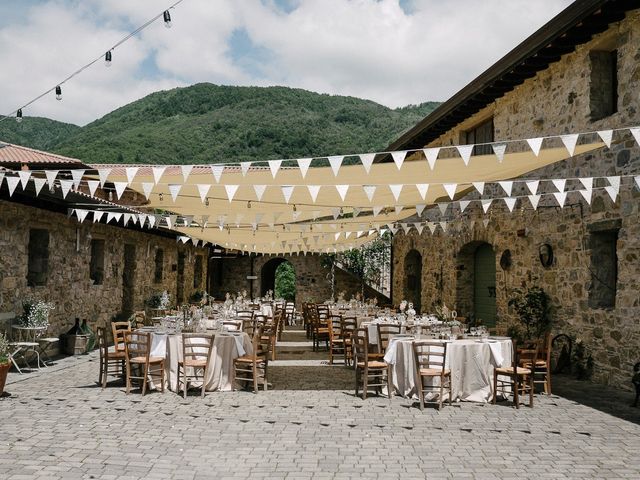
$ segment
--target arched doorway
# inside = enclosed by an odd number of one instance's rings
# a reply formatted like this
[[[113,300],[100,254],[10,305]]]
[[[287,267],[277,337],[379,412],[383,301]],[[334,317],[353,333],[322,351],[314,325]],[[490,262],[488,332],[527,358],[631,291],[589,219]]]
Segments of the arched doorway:
[[[261,271],[261,296],[265,296],[270,289],[276,296],[281,296],[287,300],[295,301],[295,271],[292,264],[284,258],[274,258],[265,263]]]
[[[422,271],[422,255],[416,250],[412,248],[407,254],[404,261],[405,277],[404,299],[413,303],[416,312],[421,312],[421,295],[422,289],[421,285]]]
[[[466,316],[473,314],[474,318],[482,320],[483,324],[490,327],[495,326],[496,320],[496,262],[495,253],[492,246],[485,242],[476,241],[465,245],[458,254],[456,300],[456,308],[459,315]]]

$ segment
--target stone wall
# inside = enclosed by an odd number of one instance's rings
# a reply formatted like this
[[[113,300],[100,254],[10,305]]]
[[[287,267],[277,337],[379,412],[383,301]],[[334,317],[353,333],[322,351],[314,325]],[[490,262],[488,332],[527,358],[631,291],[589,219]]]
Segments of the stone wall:
[[[633,364],[639,360],[640,331],[638,293],[640,285],[640,195],[631,178],[623,179],[620,195],[614,204],[602,188],[596,190],[590,207],[577,193],[569,193],[563,210],[552,201],[543,202],[536,212],[528,202],[519,200],[513,213],[509,213],[503,202],[495,202],[486,216],[474,203],[462,214],[457,207],[447,218],[451,223],[446,234],[439,230],[432,236],[426,228],[421,236],[414,231],[407,235],[399,232],[394,239],[393,290],[396,305],[401,299],[406,287],[405,258],[412,248],[422,255],[422,310],[428,310],[434,301],[444,301],[465,316],[473,307],[473,250],[483,242],[490,244],[496,253],[496,293],[497,315],[500,323],[515,317],[506,304],[516,287],[538,285],[548,292],[555,308],[553,329],[582,339],[595,361],[594,381],[628,388]],[[428,146],[458,145],[465,131],[493,115],[496,141],[640,125],[640,10],[629,13],[627,18],[560,60],[443,135]],[[556,178],[638,174],[640,170],[640,149],[631,136],[615,134],[613,148],[575,157],[528,174],[532,178]],[[592,247],[599,243],[591,238],[597,231],[618,228],[617,253],[617,282],[614,308],[594,308],[589,305],[590,292],[595,289],[597,280],[592,273]],[[617,49],[618,79],[618,112],[593,122],[589,95],[592,89],[590,52]],[[538,256],[541,244],[551,244],[555,258],[550,268],[543,267]],[[512,252],[513,265],[505,271],[499,265],[500,256],[507,248]],[[567,182],[567,191],[581,188],[576,180]],[[424,214],[427,219],[441,219],[434,211]],[[514,189],[513,196],[526,195],[525,190]],[[594,82],[603,82],[602,78],[594,78]]]
[[[185,300],[194,292],[193,271],[196,255],[202,255],[205,260],[208,254],[207,249],[179,244],[172,238],[99,223],[95,224],[86,221],[82,224],[61,214],[6,201],[0,201],[0,319],[8,319],[22,312],[22,300],[31,298],[55,303],[55,309],[51,314],[48,334],[57,335],[66,331],[73,325],[74,318],[86,319],[93,323],[109,321],[123,312],[123,274],[125,245],[135,246],[134,264],[135,268],[131,278],[132,310],[145,309],[145,302],[154,294],[167,290],[175,303],[176,296],[178,252],[185,254],[184,279],[184,290]],[[31,287],[27,285],[28,261],[28,249],[30,229],[46,229],[49,233],[49,254],[46,285]],[[91,239],[105,239],[103,281],[101,285],[97,285],[90,279]],[[155,251],[163,248],[164,255],[162,280],[155,283]],[[200,290],[204,289],[207,274],[205,267]]]

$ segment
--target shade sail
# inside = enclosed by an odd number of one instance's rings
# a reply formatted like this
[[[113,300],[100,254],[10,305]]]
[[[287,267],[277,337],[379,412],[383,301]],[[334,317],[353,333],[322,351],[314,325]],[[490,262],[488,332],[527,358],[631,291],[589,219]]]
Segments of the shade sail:
[[[159,178],[154,177],[153,166],[135,165],[135,172],[122,165],[92,165],[96,169],[109,169],[108,181],[123,184],[149,198],[147,207],[188,218],[187,222],[171,225],[174,229],[194,238],[239,249],[267,253],[281,252],[286,248],[295,248],[299,251],[325,251],[329,248],[348,248],[369,241],[377,235],[375,229],[407,218],[415,214],[415,205],[432,205],[437,202],[459,197],[470,189],[473,182],[495,182],[514,178],[569,157],[566,147],[542,149],[537,155],[530,150],[505,153],[501,163],[494,154],[472,156],[467,165],[460,156],[439,159],[432,169],[420,150],[406,159],[399,169],[396,163],[373,163],[368,174],[362,164],[344,165],[337,171],[330,166],[309,168],[305,175],[298,167],[280,167],[276,173],[268,166],[216,166],[215,174],[210,165],[196,165],[186,171],[180,166],[167,166]],[[574,156],[605,146],[602,142],[577,144]]]

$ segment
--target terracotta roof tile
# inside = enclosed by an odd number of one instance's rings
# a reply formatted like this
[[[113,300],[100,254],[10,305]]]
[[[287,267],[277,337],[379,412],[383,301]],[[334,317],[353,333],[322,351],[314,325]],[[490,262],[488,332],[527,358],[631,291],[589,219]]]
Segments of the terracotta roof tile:
[[[0,164],[24,164],[28,165],[37,164],[76,165],[79,167],[85,166],[80,160],[34,149],[22,146],[0,142]]]

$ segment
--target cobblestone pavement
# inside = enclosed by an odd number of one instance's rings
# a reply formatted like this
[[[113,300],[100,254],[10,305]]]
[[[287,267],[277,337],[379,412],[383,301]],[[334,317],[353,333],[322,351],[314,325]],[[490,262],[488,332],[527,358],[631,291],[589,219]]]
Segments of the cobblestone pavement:
[[[561,396],[537,396],[535,408],[514,409],[508,404],[493,405],[462,403],[438,411],[430,408],[422,412],[406,398],[371,398],[363,401],[352,394],[353,372],[344,367],[315,364],[298,365],[292,357],[305,357],[282,348],[284,353],[269,375],[274,389],[264,393],[233,392],[209,393],[204,400],[195,393],[185,400],[173,392],[125,395],[121,382],[114,380],[104,392],[95,385],[98,367],[96,354],[61,360],[56,367],[20,377],[12,372],[7,390],[12,396],[0,400],[0,478],[5,479],[121,479],[147,478],[192,479],[217,478],[321,479],[524,478],[640,478],[638,443],[640,436],[640,410],[625,407],[630,393],[621,398],[610,393],[599,410],[580,402],[580,387],[595,406],[602,388],[559,380],[558,391],[573,393],[572,400]]]

